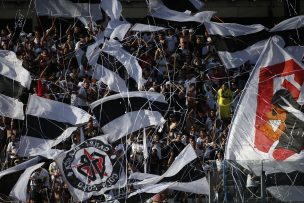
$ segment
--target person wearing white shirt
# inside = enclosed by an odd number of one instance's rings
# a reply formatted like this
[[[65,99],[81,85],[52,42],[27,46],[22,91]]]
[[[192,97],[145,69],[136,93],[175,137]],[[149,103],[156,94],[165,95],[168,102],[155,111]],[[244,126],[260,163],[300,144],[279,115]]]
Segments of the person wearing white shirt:
[[[89,94],[88,93],[89,85],[89,81],[85,80],[83,84],[78,91],[77,99],[78,107],[86,111],[88,110],[89,106],[88,98]]]
[[[14,165],[14,162],[17,158],[17,150],[19,147],[19,141],[17,139],[16,134],[12,132],[11,139],[9,143],[8,144],[6,152],[7,150],[7,158],[8,166],[11,167]]]

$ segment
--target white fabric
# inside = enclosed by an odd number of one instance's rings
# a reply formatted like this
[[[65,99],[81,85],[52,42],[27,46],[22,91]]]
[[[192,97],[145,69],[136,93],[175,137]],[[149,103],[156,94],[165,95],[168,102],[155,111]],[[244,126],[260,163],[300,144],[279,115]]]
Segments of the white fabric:
[[[266,171],[274,169],[278,171],[286,170],[289,171],[297,170],[302,171],[304,170],[301,164],[304,164],[304,152],[297,154],[295,154],[285,160],[285,162],[277,162],[272,156],[272,152],[277,143],[275,142],[268,153],[262,152],[255,147],[254,146],[255,124],[256,119],[257,101],[260,68],[282,63],[293,58],[271,39],[270,38],[253,71],[249,80],[246,85],[245,91],[242,96],[237,110],[232,121],[233,124],[229,133],[229,137],[225,152],[225,159],[242,161],[241,162],[245,167],[250,166],[255,173],[261,173],[261,163],[263,160],[264,171]],[[252,163],[247,163],[249,160],[256,160]],[[300,67],[304,67],[302,65],[294,60]],[[282,163],[288,163],[285,165]]]
[[[196,152],[190,144],[188,144],[183,150],[175,159],[166,172],[160,176],[154,177],[138,182],[134,183],[135,186],[150,185],[151,185],[155,184],[163,179],[163,178],[168,177],[175,175],[184,167],[192,161],[197,158]]]
[[[11,79],[19,82],[20,84],[28,89],[30,89],[31,79],[30,73],[22,66],[22,61],[21,61],[17,58],[15,53],[11,51],[1,50],[0,51],[0,74]]]
[[[192,15],[185,13],[176,11],[168,8],[159,0],[150,0],[149,3],[150,10],[151,12],[150,16],[166,20],[181,22],[185,22],[192,21],[202,23],[210,20],[216,12],[212,11],[205,11],[194,14],[196,15]]]
[[[122,10],[122,6],[120,2],[121,1],[115,0],[110,0],[112,1],[106,0],[101,0],[101,7],[111,19],[119,20],[119,19],[121,15]]]
[[[77,102],[78,106],[88,106],[89,104],[87,100],[85,99],[83,99],[78,96],[77,98]],[[78,91],[78,95],[82,95],[80,96],[87,98],[88,96],[86,89],[82,86],[81,86]]]
[[[204,6],[204,2],[203,4],[202,0],[189,0],[192,4],[197,10],[201,10]]]
[[[108,134],[107,139],[109,143],[115,142],[117,140],[131,133],[143,128],[151,126],[158,126],[163,125],[166,121],[159,112],[155,111],[145,110],[139,110],[141,111],[137,111],[129,112],[119,117],[102,127],[102,131],[107,134]]]
[[[100,56],[100,51],[99,47],[104,41],[104,36],[102,35],[98,37],[97,41],[93,44],[89,46],[88,47],[86,52],[86,56],[89,64],[91,65],[95,65],[96,64],[98,59]]]
[[[75,201],[84,201],[91,197],[91,196],[95,196],[103,194],[107,191],[117,188],[121,188],[125,186],[127,179],[123,171],[122,170],[118,181],[118,182],[110,187],[105,187],[98,191],[86,192],[83,191],[76,188],[71,185],[67,179],[63,170],[63,161],[68,153],[70,153],[75,150],[76,151],[78,150],[74,148],[72,148],[72,149],[61,154],[55,160],[61,172],[62,176],[66,183],[70,192],[73,197]],[[106,144],[107,144],[104,138],[104,136],[98,136],[91,139],[85,141],[90,143],[90,140],[100,140]],[[77,173],[75,169],[75,174],[80,180],[82,179],[77,176],[84,177],[78,171]],[[80,159],[80,157],[74,157],[74,162],[76,159]],[[108,156],[107,158],[109,162],[110,161]]]
[[[36,0],[36,10],[38,15],[41,16],[45,15],[48,16],[64,17],[69,18],[74,18],[82,16],[83,17],[90,17],[94,21],[102,19],[101,11],[100,10],[99,5],[101,4],[79,3],[74,3],[68,0],[53,0],[49,1],[41,0]]]
[[[17,165],[7,169],[0,172],[0,181],[2,177],[8,174],[14,173],[19,171],[21,170],[25,170],[25,169],[30,167],[36,164],[38,164],[41,158],[40,157],[36,157],[34,158]]]
[[[182,22],[187,22],[191,21],[201,23],[205,22],[210,21],[213,16],[216,12],[212,11],[205,11],[197,13],[194,15],[193,16],[188,14],[172,10],[170,10],[166,8],[163,8],[156,11],[151,14],[152,17],[163,19],[171,21]]]
[[[136,23],[131,29],[131,31],[140,32],[155,32],[165,30],[169,29],[168,28],[156,26],[144,24],[138,23]]]
[[[234,52],[218,51],[218,54],[225,67],[229,69],[238,67],[248,61],[252,64],[255,64],[262,52],[266,44],[267,40],[262,40],[243,50]],[[251,34],[259,32],[263,30],[269,30],[263,26],[259,24],[249,25],[242,25],[234,23],[224,23],[208,22],[204,22],[207,32],[212,35],[219,35],[228,37],[230,36],[234,37]],[[298,29],[304,26],[303,20],[304,16],[297,16],[283,21],[270,30],[270,32],[276,32],[293,29]],[[304,51],[304,46],[293,46],[285,47],[285,41],[280,37],[276,36],[277,43],[287,51],[295,58],[300,61],[302,60]]]
[[[139,97],[145,98],[151,101],[151,102],[156,101],[166,103],[164,95],[163,95],[159,93],[151,92],[139,91],[135,91],[133,92],[125,92],[109,96],[105,97],[90,104],[91,108],[92,109],[101,104],[109,101],[121,98]]]
[[[207,181],[206,177],[193,181],[189,182],[172,182],[173,184],[171,185],[170,182],[166,182],[154,185],[157,186],[170,184],[170,186],[167,188],[170,189],[180,191],[193,193],[198,194],[209,194],[209,185]],[[143,180],[153,178],[157,178],[161,176],[157,175],[137,172],[135,173],[130,174],[129,179],[132,180]],[[144,189],[152,187],[154,184],[153,185],[146,187],[145,187],[137,192],[142,191],[146,192],[146,190]]]
[[[156,194],[161,192],[167,189],[175,183],[168,182],[170,183],[164,183],[152,185],[147,186],[141,189],[139,189],[129,195],[128,194],[128,198],[129,198],[138,194],[145,193],[149,193]]]
[[[144,173],[138,172],[134,172],[136,173],[131,173],[128,178],[130,180],[143,180],[148,178],[152,178],[159,177],[159,175]]]
[[[278,186],[266,187],[267,191],[271,193],[273,197],[280,200],[284,202],[303,202],[304,196],[304,186],[296,186],[289,185],[285,186]]]
[[[70,105],[55,101],[47,99],[33,95],[31,95],[29,99],[28,105],[27,107],[26,114],[27,114],[38,117],[55,120],[61,122],[65,122],[69,123],[73,125],[78,125],[83,124],[88,122],[91,117],[92,116],[85,111],[79,108]]]
[[[116,38],[120,41],[122,41],[124,38],[126,34],[130,28],[131,26],[131,24],[127,23],[125,24],[123,24],[116,27],[111,34],[110,39],[112,39]]]
[[[36,165],[28,167],[22,174],[19,178],[18,181],[13,188],[10,193],[10,196],[15,198],[20,201],[25,202],[27,202],[28,198],[27,199],[28,190],[27,192],[28,187],[28,183],[32,173],[37,169],[41,167],[44,163],[45,162],[43,162]]]
[[[16,99],[0,94],[0,116],[3,116],[11,118],[20,120],[24,120],[23,105],[24,104]]]
[[[262,25],[258,24],[248,25],[244,25],[233,23],[223,23],[209,22],[205,22],[204,24],[208,32],[208,34],[226,36],[241,36],[247,34],[253,34],[259,32],[263,30],[267,30],[267,28]]]
[[[207,181],[206,177],[193,181],[189,182],[176,182],[168,188],[170,189],[180,191],[193,193],[198,194],[209,194],[209,185]]]
[[[117,20],[115,19],[111,19],[108,23],[106,29],[104,31],[104,36],[108,38],[110,38],[111,35],[115,28],[119,26],[120,25],[124,24],[128,24],[128,22],[124,21]]]
[[[290,18],[281,22],[273,27],[270,31],[271,32],[273,32],[285,30],[289,30],[297,28],[304,27],[304,15],[300,15],[302,16],[296,16],[292,18]]]
[[[127,92],[128,90],[125,80],[120,77],[119,75],[112,71],[101,65],[97,64],[95,67],[92,77],[101,82],[107,85],[110,90],[117,92]]]
[[[70,137],[73,132],[77,130],[77,127],[69,127],[58,137],[55,139],[46,139],[28,136],[21,136],[20,141],[20,146],[18,151],[18,155],[22,157],[32,156],[41,155],[43,152],[45,157],[49,158],[53,157],[53,155],[54,151],[50,149],[54,146],[55,146]]]
[[[122,64],[123,64],[127,71],[129,76],[133,78],[137,83],[138,85],[138,89],[140,89],[144,85],[145,81],[142,77],[142,70],[136,58],[125,50],[124,50],[119,42],[112,40],[110,41],[106,41],[103,45],[102,51],[109,54],[117,59]]]

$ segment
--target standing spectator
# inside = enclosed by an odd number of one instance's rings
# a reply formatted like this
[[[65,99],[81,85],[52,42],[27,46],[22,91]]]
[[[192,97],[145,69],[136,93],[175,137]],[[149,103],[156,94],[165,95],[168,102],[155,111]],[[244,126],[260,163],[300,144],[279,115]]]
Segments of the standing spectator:
[[[89,109],[89,103],[88,99],[89,94],[88,90],[89,90],[90,83],[86,78],[83,83],[79,89],[78,92],[78,96],[77,94],[78,98],[77,99],[78,107],[86,111],[90,110]]]
[[[232,93],[230,89],[229,89],[227,84],[226,83],[221,86],[221,87],[218,91],[218,98],[219,110],[219,114],[221,119],[226,119],[231,117],[230,111],[230,107],[232,100]]]
[[[49,201],[49,191],[50,187],[49,178],[49,174],[47,170],[41,167],[40,167],[31,175],[30,180],[30,187],[31,185],[30,191],[31,189],[30,196],[30,203],[39,203],[47,201]]]
[[[51,179],[51,185],[52,185],[51,189],[52,189],[51,193],[51,197],[54,202],[60,202],[61,196],[61,191],[63,188],[63,181],[59,168],[54,160],[49,166],[49,172]]]
[[[179,133],[176,135],[176,139],[172,142],[170,144],[171,151],[170,152],[170,156],[168,162],[168,166],[170,166],[173,162],[176,157],[184,148],[185,146],[182,142],[182,135],[183,134]]]
[[[9,143],[8,144],[6,152],[7,150],[7,157],[8,167],[12,167],[14,164],[14,162],[17,158],[17,151],[19,147],[19,140],[17,138],[15,130],[12,130]]]
[[[168,30],[168,35],[166,36],[166,40],[169,54],[173,54],[176,50],[177,49],[177,45],[178,41],[175,35],[174,36],[174,31],[171,29]]]

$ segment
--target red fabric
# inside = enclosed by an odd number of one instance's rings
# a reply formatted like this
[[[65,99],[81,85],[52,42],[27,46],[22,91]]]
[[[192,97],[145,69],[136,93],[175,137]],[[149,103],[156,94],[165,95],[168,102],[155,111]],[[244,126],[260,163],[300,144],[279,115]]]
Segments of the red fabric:
[[[293,155],[294,153],[295,155],[295,152],[291,150],[282,148],[280,149],[278,149],[274,150],[273,155],[274,159],[279,160],[279,161],[284,160]]]
[[[43,89],[42,82],[39,78],[38,80],[37,94],[37,95],[41,97],[43,96]]]

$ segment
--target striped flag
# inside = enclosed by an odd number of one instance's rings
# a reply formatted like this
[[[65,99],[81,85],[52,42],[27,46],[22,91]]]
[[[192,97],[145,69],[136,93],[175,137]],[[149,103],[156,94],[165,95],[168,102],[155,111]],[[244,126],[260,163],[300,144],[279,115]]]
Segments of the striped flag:
[[[294,171],[292,172],[288,172],[272,173],[266,174],[266,182],[265,184],[268,192],[269,191],[270,192],[272,196],[284,202],[299,202],[303,201],[304,197],[304,181],[303,183],[304,177],[304,172]]]
[[[118,42],[114,40],[107,41],[103,42],[102,40],[88,48],[90,52],[87,56],[89,60],[90,65],[95,66],[94,72],[92,77],[105,84],[108,85],[109,89],[116,92],[123,92],[140,90],[143,85],[144,85],[145,81],[142,77],[142,70],[136,58],[122,48],[122,45]]]
[[[22,63],[16,56],[14,52],[1,50],[0,53],[0,115],[3,116],[21,120],[24,120],[23,106],[22,99],[26,100],[27,98],[26,92],[30,89],[31,79],[30,73],[22,67]]]
[[[36,0],[36,10],[38,15],[40,16],[44,16],[44,15],[48,16],[61,17],[71,18],[82,17],[87,17],[92,19],[93,21],[100,20],[103,18],[100,10],[100,0],[54,0],[50,1],[40,0]]]
[[[213,45],[214,44],[218,54],[226,68],[236,68],[242,65],[248,61],[252,64],[255,64],[263,50],[268,39],[272,36],[278,36],[279,44],[283,47],[298,60],[301,60],[303,56],[303,52],[304,16],[299,16],[283,21],[270,30],[260,24],[250,25],[247,26],[233,23],[226,23],[206,22],[204,23],[208,33],[212,40]]]
[[[15,166],[0,172],[0,180],[2,184],[0,184],[0,193],[3,195],[12,197],[20,201],[26,202],[28,199],[27,194],[28,196],[28,191],[27,187],[29,182],[30,177],[33,172],[44,164],[43,160],[44,159],[40,157],[36,157],[32,159]]]
[[[95,65],[94,71],[92,77],[101,82],[107,85],[109,89],[115,92],[126,92],[133,89],[132,88],[132,87],[129,88],[127,82],[129,81],[125,80],[126,71],[123,65],[114,57],[106,53],[103,53],[99,51],[100,55],[99,53],[98,59]],[[136,82],[130,78],[133,82],[133,84],[136,84]]]
[[[160,0],[150,0],[149,3],[149,8],[151,13],[150,16],[153,17],[166,20],[180,22],[189,22],[189,21],[201,23],[208,21],[212,18],[215,13],[214,11],[204,11],[196,13],[192,15],[187,12],[183,12],[187,10],[187,6],[186,8],[185,5],[182,7],[183,11],[182,12],[169,8],[172,6],[173,4],[176,10],[176,6],[180,7],[180,3],[176,4],[175,2],[169,0],[167,4]],[[188,2],[198,2],[197,0],[192,0]],[[182,2],[186,2],[188,1],[182,1]],[[170,7],[168,8],[167,5]]]
[[[136,81],[139,90],[141,89],[145,82],[145,81],[142,77],[142,70],[135,56],[132,55],[122,48],[122,46],[118,41],[112,40],[107,40],[109,41],[105,41],[101,50],[101,51],[110,55],[114,57],[124,66],[129,77]]]
[[[161,125],[166,121],[163,117],[167,111],[167,103],[163,95],[158,93],[148,92],[125,92],[106,97],[97,101],[92,103],[90,106],[104,134],[110,134],[108,141],[111,143],[119,139],[124,136],[143,128],[155,125]]]
[[[43,153],[47,155],[48,151],[54,146],[58,144],[70,136],[77,128],[72,126],[80,125],[88,122],[91,117],[88,113],[76,107],[59,102],[55,101],[32,95],[29,100],[26,112],[26,123],[24,127],[24,132],[20,139],[20,146],[18,152],[18,156],[34,156]]]
[[[161,192],[166,189],[170,189],[180,191],[198,194],[209,194],[209,185],[207,181],[205,173],[201,167],[197,167],[196,162],[197,156],[192,146],[189,144],[176,158],[172,164],[164,174],[160,176],[151,174],[135,173],[131,174],[129,178],[131,180],[137,180],[137,182],[133,183],[134,187],[139,189],[132,193],[128,195],[127,202],[143,202],[156,194]]]
[[[245,91],[242,96],[232,122],[232,126],[230,131],[225,153],[225,159],[239,161],[245,168],[251,168],[255,174],[260,174],[262,169],[268,174],[279,173],[304,172],[303,163],[304,165],[304,113],[303,109],[304,99],[304,67],[288,53],[271,39],[267,43],[245,87]],[[283,190],[287,185],[276,184],[283,197],[291,190]],[[304,193],[304,187],[294,184],[289,187]],[[290,179],[292,183],[297,179]],[[276,194],[275,197],[280,198]]]

